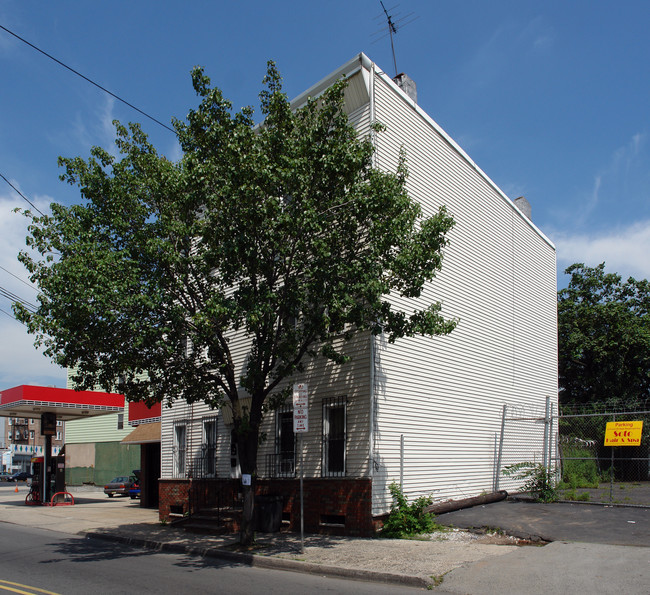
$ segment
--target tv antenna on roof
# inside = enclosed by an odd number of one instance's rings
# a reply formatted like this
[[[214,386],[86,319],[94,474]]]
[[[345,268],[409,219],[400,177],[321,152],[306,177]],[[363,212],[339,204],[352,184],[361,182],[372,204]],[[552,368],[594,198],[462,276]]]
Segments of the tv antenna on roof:
[[[396,63],[393,35],[397,33],[398,30],[417,19],[413,12],[407,14],[403,16],[397,15],[396,20],[395,21],[389,11],[393,11],[400,5],[396,5],[389,9],[386,8],[382,0],[380,2],[387,22],[388,30],[388,34],[390,38],[393,59],[396,77],[398,73]],[[375,43],[386,36],[386,30],[384,26],[373,35],[378,37],[371,43]],[[382,14],[381,16],[375,18],[382,18]]]

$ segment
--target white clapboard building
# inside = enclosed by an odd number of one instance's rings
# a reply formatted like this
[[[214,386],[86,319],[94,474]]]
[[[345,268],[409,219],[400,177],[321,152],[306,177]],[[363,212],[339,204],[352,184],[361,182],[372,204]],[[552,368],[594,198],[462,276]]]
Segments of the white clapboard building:
[[[444,204],[455,221],[440,274],[424,291],[421,300],[442,301],[444,316],[460,320],[457,327],[448,337],[406,338],[389,345],[384,337],[359,334],[347,345],[353,361],[340,367],[320,362],[292,381],[308,385],[309,431],[302,435],[301,452],[292,428],[292,404],[267,415],[265,422],[266,441],[260,447],[258,492],[282,496],[283,518],[293,528],[299,527],[297,464],[302,453],[305,493],[305,526],[308,531],[327,530],[366,535],[376,527],[375,521],[390,509],[389,484],[400,481],[408,498],[431,494],[436,499],[462,498],[492,491],[495,485],[496,443],[504,406],[543,410],[548,397],[557,404],[556,257],[553,243],[531,222],[529,205],[523,197],[512,202],[416,102],[410,79],[401,75],[394,80],[362,53],[293,100],[297,108],[345,75],[349,81],[345,110],[361,135],[370,134],[371,123],[380,122],[386,129],[375,136],[375,166],[395,172],[401,148],[406,150],[409,174],[408,191],[428,216]],[[238,479],[237,452],[231,448],[231,428],[229,411],[211,411],[201,405],[180,403],[163,411],[160,498],[160,517],[188,513],[199,489],[214,494],[237,488]],[[542,443],[521,435],[522,456],[541,461]],[[246,340],[236,340],[240,365],[247,352]]]

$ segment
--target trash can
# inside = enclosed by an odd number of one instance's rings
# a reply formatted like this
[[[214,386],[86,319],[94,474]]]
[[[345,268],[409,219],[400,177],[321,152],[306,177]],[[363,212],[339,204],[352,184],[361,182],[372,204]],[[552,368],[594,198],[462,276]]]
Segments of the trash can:
[[[263,495],[255,497],[256,513],[256,530],[260,532],[276,532],[280,530],[282,518],[283,501],[282,496],[268,495]]]

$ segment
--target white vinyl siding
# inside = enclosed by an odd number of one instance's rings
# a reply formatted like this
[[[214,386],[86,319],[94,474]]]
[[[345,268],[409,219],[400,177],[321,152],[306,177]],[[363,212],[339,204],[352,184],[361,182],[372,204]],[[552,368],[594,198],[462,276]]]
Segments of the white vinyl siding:
[[[475,495],[492,487],[495,433],[499,431],[503,403],[542,407],[547,396],[557,398],[557,354],[555,320],[555,252],[552,244],[505,199],[481,171],[423,115],[412,108],[391,83],[378,76],[375,80],[375,111],[377,120],[388,128],[377,135],[377,166],[395,171],[400,149],[405,148],[409,173],[407,183],[410,196],[421,204],[425,215],[431,215],[443,204],[457,223],[449,235],[450,243],[445,252],[442,270],[416,303],[443,301],[443,316],[459,318],[458,327],[448,337],[403,339],[390,346],[380,337],[376,344],[376,423],[374,450],[378,468],[373,480],[373,514],[385,513],[390,501],[386,488],[403,473],[405,491],[410,498],[428,493],[439,499]],[[414,302],[395,298],[395,303],[408,310]]]
[[[370,465],[368,460],[369,444],[370,360],[369,337],[365,333],[352,338],[343,351],[351,356],[351,361],[339,367],[321,358],[309,364],[299,378],[292,378],[278,388],[298,382],[307,382],[309,391],[309,431],[301,436],[305,477],[321,477],[322,435],[322,403],[324,399],[347,395],[347,423],[348,427],[346,477],[368,477]],[[174,478],[173,455],[174,434],[173,436],[174,421],[187,420],[187,442],[188,462],[197,456],[202,440],[200,418],[214,413],[205,405],[197,403],[192,405],[182,402],[175,402],[172,408],[164,408],[161,440],[162,464],[162,478]],[[217,477],[231,477],[230,450],[231,426],[224,423],[224,416],[219,413],[217,432]],[[276,412],[267,412],[260,431],[267,437],[260,446],[258,456],[258,471],[263,474],[268,456],[276,453]],[[241,370],[246,354],[246,342],[239,337],[231,341],[237,369]],[[296,449],[296,462],[300,455]]]

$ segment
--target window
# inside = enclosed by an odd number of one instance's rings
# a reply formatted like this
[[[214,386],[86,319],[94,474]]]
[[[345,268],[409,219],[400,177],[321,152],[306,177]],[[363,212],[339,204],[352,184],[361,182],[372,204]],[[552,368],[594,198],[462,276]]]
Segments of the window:
[[[120,430],[124,429],[124,415],[122,412],[121,414],[117,414],[117,429]]]
[[[33,440],[35,436],[35,432],[34,430],[30,430],[29,433],[29,438]]]
[[[293,411],[291,406],[287,405],[279,409],[276,414],[276,423],[275,476],[288,477],[295,475],[295,436],[293,430]]]
[[[322,472],[323,476],[345,476],[346,468],[346,397],[338,397],[336,398],[323,400],[322,456]]]
[[[201,472],[204,477],[214,477],[216,474],[216,455],[217,433],[217,417],[203,418],[203,442],[201,448]]]
[[[62,439],[62,432],[58,431],[56,433],[56,439],[57,441],[61,441]]]
[[[174,462],[173,461],[174,469],[174,475],[177,477],[185,477],[186,443],[186,426],[184,422],[182,423],[176,423],[174,426],[174,444],[173,448]]]
[[[56,425],[58,426],[62,426],[63,423],[62,420],[57,420]]]

